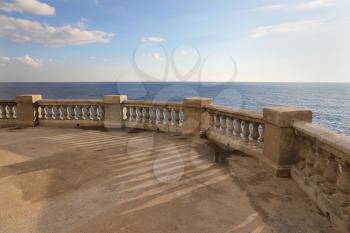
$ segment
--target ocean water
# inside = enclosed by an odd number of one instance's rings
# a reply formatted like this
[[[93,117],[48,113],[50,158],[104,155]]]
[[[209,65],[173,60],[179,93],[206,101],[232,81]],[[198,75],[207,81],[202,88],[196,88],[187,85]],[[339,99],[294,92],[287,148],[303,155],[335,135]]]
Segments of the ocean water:
[[[44,98],[70,98],[74,99],[95,98],[101,99],[103,95],[116,94],[127,94],[129,99],[182,101],[186,97],[199,96],[213,98],[215,103],[222,105],[249,109],[259,111],[268,106],[293,106],[304,107],[312,110],[314,114],[314,122],[324,127],[332,130],[344,135],[350,136],[350,83],[243,83],[0,83],[0,99],[13,99],[18,94],[42,94]]]

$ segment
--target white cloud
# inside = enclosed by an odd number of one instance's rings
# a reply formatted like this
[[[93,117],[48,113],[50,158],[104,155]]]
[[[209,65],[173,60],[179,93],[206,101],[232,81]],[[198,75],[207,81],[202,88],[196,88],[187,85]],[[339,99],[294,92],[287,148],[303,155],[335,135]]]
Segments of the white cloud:
[[[0,65],[4,66],[5,65],[13,64],[17,64],[26,65],[35,68],[41,67],[43,65],[43,61],[39,59],[35,59],[29,56],[30,55],[26,55],[22,57],[16,57],[12,58],[6,57],[0,57]]]
[[[305,3],[292,4],[272,5],[268,5],[260,7],[259,10],[275,10],[294,11],[301,11],[310,10],[318,8],[328,7],[336,5],[336,0],[313,0],[315,1],[303,2]]]
[[[318,27],[318,26],[322,24],[323,20],[305,20],[303,21],[296,21],[284,23],[276,25],[272,25],[259,27],[254,30],[250,35],[249,37],[252,38],[259,38],[267,36],[271,34],[277,33],[281,33],[300,32],[307,31]]]
[[[141,42],[146,43],[159,43],[166,42],[166,39],[165,39],[161,37],[148,36],[150,37],[145,37],[141,38]]]
[[[152,57],[156,60],[162,60],[162,58],[160,54],[161,53],[155,52],[153,54],[152,52]]]
[[[18,0],[12,1],[0,0],[0,10],[8,12],[16,12],[25,13],[23,12],[29,13],[48,16],[56,14],[55,13],[55,8],[47,4],[41,2],[37,0]]]
[[[56,47],[60,47],[70,45],[75,45],[93,43],[109,42],[114,36],[114,33],[109,33],[102,31],[90,30],[86,30],[77,26],[71,25],[70,24],[58,27],[52,26],[35,21],[24,19],[15,18],[4,16],[0,16],[0,37],[5,37],[10,39],[18,43],[35,43],[42,44],[46,46]]]

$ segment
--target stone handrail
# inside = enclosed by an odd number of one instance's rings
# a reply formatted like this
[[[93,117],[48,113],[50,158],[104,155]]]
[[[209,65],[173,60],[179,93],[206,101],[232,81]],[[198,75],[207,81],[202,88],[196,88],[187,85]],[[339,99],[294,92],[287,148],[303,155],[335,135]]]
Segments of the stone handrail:
[[[127,100],[122,103],[122,119],[126,128],[135,128],[153,130],[157,130],[167,132],[180,133],[183,124],[184,118],[183,106],[182,103],[173,102],[145,101],[131,100]]]
[[[297,122],[293,124],[297,140],[295,144],[296,152],[295,165],[293,165],[291,172],[292,177],[299,185],[318,206],[325,215],[329,216],[330,220],[338,225],[348,226],[347,230],[350,231],[350,138],[336,134],[313,124],[304,122]]]

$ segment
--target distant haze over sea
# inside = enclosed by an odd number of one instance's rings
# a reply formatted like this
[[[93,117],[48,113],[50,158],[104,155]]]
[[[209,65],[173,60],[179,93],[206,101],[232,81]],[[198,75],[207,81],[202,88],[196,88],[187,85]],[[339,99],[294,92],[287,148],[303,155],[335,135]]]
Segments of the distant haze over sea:
[[[140,99],[170,101],[181,101],[186,97],[199,96],[206,97],[210,97],[214,99],[215,104],[249,109],[261,111],[263,107],[280,105],[305,107],[312,110],[314,114],[314,122],[342,134],[350,136],[350,83],[183,83],[127,83],[122,83],[0,83],[0,99],[14,99],[17,94],[42,94],[43,98],[50,99],[58,98],[59,99],[101,99],[104,95],[117,94],[127,94],[129,99]]]

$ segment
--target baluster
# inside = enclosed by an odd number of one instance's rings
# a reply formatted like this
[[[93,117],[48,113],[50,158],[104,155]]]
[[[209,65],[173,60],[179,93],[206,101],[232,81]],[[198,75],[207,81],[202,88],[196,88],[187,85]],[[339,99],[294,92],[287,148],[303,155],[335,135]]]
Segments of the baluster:
[[[59,118],[60,120],[64,120],[65,118],[65,110],[63,106],[61,105],[58,110],[59,112]]]
[[[241,129],[241,121],[238,119],[234,119],[233,125],[234,127],[233,135],[237,137],[240,137]]]
[[[6,105],[5,107],[6,117],[7,119],[11,119],[12,118],[11,109],[9,105]]]
[[[223,134],[225,133],[226,129],[226,117],[222,115],[220,117],[220,133]]]
[[[150,107],[148,110],[149,120],[149,124],[152,125],[154,124],[155,120],[154,116],[155,116],[154,108]]]
[[[220,129],[220,115],[216,114],[215,115],[215,127],[216,131],[219,131]]]
[[[173,109],[166,109],[167,115],[166,113],[167,117],[167,122],[165,123],[169,126],[172,126],[172,117]]]
[[[249,125],[249,141],[251,142],[255,142],[257,141],[259,136],[258,127],[259,127],[258,123],[252,122]]]
[[[43,118],[43,110],[42,106],[38,106],[37,109],[38,118],[41,119]]]
[[[13,119],[16,119],[17,117],[17,108],[15,104],[12,108],[12,115]]]
[[[81,110],[80,106],[76,105],[74,108],[74,119],[76,120],[80,120],[81,118]]]
[[[0,106],[0,119],[2,119],[6,117],[6,115],[4,107],[1,105]]]
[[[163,120],[163,116],[161,108],[157,108],[156,112],[157,114],[156,113],[157,117],[157,124],[160,125],[162,124]]]
[[[186,117],[184,113],[184,110],[182,109],[180,109],[179,116],[179,127],[182,127],[183,125],[184,120],[185,122],[185,117]]]
[[[58,110],[56,106],[52,106],[51,109],[51,118],[54,120],[58,119]]]
[[[49,106],[45,106],[44,109],[44,118],[47,120],[51,119],[51,110]]]
[[[144,123],[148,122],[149,119],[148,114],[147,108],[143,107],[145,108],[142,108],[142,122]]]
[[[167,125],[168,123],[168,112],[166,108],[162,108],[162,113],[163,123],[162,121],[163,125]]]
[[[258,142],[259,144],[263,144],[264,142],[264,126],[260,124],[258,128],[258,135],[259,133]]]
[[[174,114],[173,118],[174,116],[173,121],[173,125],[175,128],[180,127],[180,110],[178,109],[174,109]]]
[[[99,120],[103,120],[104,116],[104,112],[103,108],[99,105],[98,104],[97,111],[97,119]]]
[[[74,118],[74,110],[72,106],[68,106],[66,107],[67,115],[66,116],[67,120],[73,120]]]
[[[210,129],[215,129],[215,115],[211,112],[209,112],[209,125]]]
[[[241,135],[240,135],[243,140],[248,140],[249,132],[249,122],[245,121],[242,120],[241,123]]]
[[[131,123],[134,119],[134,114],[133,111],[134,113],[134,108],[133,107],[129,107],[129,120]]]
[[[135,107],[135,118],[137,122],[140,122],[141,121],[141,117],[140,108],[139,107]]]
[[[232,136],[233,132],[232,133],[233,129],[233,121],[231,117],[227,117],[226,120],[226,135],[231,136]]]
[[[81,110],[82,110],[82,119],[85,120],[89,119],[87,106],[83,106]]]

